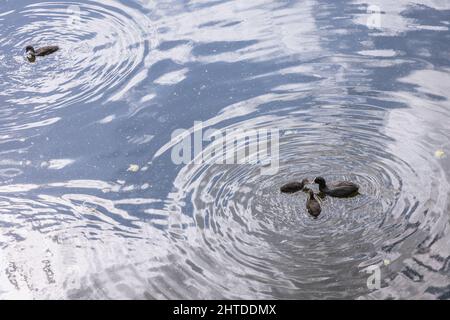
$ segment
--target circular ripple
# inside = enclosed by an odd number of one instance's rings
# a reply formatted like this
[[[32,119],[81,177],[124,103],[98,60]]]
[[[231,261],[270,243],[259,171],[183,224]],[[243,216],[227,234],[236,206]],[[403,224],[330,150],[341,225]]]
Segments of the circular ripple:
[[[172,196],[172,209],[193,218],[193,223],[201,235],[204,251],[191,260],[211,273],[221,274],[231,272],[247,284],[242,286],[241,296],[309,298],[316,297],[342,298],[355,297],[367,293],[365,267],[382,262],[392,254],[392,248],[399,243],[407,247],[408,241],[423,241],[431,229],[435,234],[440,230],[438,217],[443,215],[441,201],[446,201],[447,195],[435,187],[449,185],[437,160],[424,155],[427,147],[423,145],[412,145],[411,157],[406,159],[397,153],[395,141],[381,131],[378,122],[369,123],[363,120],[347,119],[341,113],[342,124],[324,124],[329,116],[319,117],[323,111],[316,110],[314,119],[306,119],[293,114],[276,118],[277,126],[292,124],[292,119],[297,118],[297,125],[280,133],[280,167],[277,175],[261,175],[261,165],[225,165],[210,163],[192,163],[182,169],[175,181],[176,191]],[[290,180],[312,179],[319,174],[329,180],[349,180],[359,183],[361,195],[350,199],[339,199],[328,197],[322,199],[322,215],[316,220],[308,215],[305,206],[307,195],[302,192],[293,195],[281,194],[278,187]],[[226,128],[265,128],[265,119],[257,117]],[[227,289],[225,297],[235,297],[235,288],[229,276],[217,276],[214,281]],[[199,237],[192,237],[196,233],[184,231],[188,241],[197,243]],[[214,261],[205,266],[203,255],[209,255]],[[432,218],[426,215],[431,211],[437,214]],[[317,185],[309,186],[318,192]],[[400,131],[396,136],[402,140]],[[427,191],[418,194],[418,189]]]
[[[93,2],[80,3],[72,2],[46,2],[27,5],[22,10],[9,13],[0,21],[2,32],[0,43],[0,51],[6,54],[0,58],[1,67],[4,72],[0,86],[0,100],[8,107],[2,111],[2,120],[13,120],[26,118],[29,122],[31,116],[41,117],[49,111],[85,102],[92,102],[117,91],[141,64],[147,52],[156,45],[156,37],[151,21],[141,12],[115,1],[108,1],[101,4]],[[60,52],[49,57],[39,59],[33,64],[26,62],[24,56],[24,49],[26,45],[42,46],[47,45],[57,45],[61,48]],[[12,124],[17,127],[17,123]]]

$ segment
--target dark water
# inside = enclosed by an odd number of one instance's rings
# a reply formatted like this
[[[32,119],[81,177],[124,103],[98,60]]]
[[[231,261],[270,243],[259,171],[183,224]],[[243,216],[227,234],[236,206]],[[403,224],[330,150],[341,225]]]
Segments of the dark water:
[[[189,298],[351,298],[395,298],[448,299],[450,295],[449,155],[450,119],[450,1],[442,0],[360,2],[356,1],[122,1],[39,2],[18,0],[0,3],[0,298]],[[175,164],[171,157],[173,131],[182,128],[194,131],[194,121],[202,121],[204,129],[279,129],[279,173],[271,175],[261,175],[262,162],[233,165],[204,163]],[[361,196],[343,200],[324,198],[322,216],[315,221],[305,213],[305,194],[283,195],[278,189],[286,180],[320,175],[330,180],[347,179],[361,184]],[[62,51],[29,65],[22,49],[29,44],[39,45],[58,44]],[[381,289],[368,288],[366,267],[379,266]]]

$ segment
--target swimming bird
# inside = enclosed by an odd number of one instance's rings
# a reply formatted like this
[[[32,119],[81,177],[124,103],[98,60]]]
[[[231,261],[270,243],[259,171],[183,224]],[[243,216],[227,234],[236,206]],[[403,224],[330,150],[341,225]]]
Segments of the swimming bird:
[[[347,181],[341,181],[335,182],[329,186],[327,184],[323,177],[316,177],[313,182],[319,184],[319,190],[323,193],[330,196],[342,198],[355,196],[358,195],[359,186],[357,184]]]
[[[308,179],[304,179],[300,182],[294,181],[287,183],[279,188],[282,193],[294,193],[303,190],[304,186],[309,183]]]
[[[35,62],[36,58],[36,56],[40,56],[38,57],[49,55],[59,50],[59,46],[47,46],[39,48],[36,51],[33,46],[28,46],[25,48],[26,54],[26,56],[29,62]]]
[[[320,215],[321,211],[321,207],[319,202],[315,198],[313,190],[309,190],[308,193],[309,193],[309,197],[306,204],[307,209],[309,214],[315,218],[316,218]]]

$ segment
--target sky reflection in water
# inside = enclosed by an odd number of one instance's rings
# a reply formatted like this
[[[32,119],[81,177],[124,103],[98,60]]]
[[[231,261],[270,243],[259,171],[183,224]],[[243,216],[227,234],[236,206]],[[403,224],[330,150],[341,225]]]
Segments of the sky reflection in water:
[[[306,298],[450,298],[449,168],[449,155],[450,11],[449,1],[327,1],[132,1],[36,2],[20,0],[0,5],[0,154],[0,298]],[[194,121],[202,121],[205,129],[280,129],[280,169],[277,175],[260,175],[261,165],[174,164],[171,160],[171,132],[181,128],[193,130]],[[279,193],[279,185],[294,178],[313,177],[320,174],[328,179],[349,179],[361,184],[362,196],[348,200],[324,199],[322,217],[313,221],[305,212],[306,195],[287,196]],[[23,48],[27,45],[58,44],[63,50],[32,65],[24,61]],[[374,291],[367,288],[365,268],[372,265],[381,266],[382,289]],[[131,164],[139,165],[139,171],[129,170]],[[381,9],[374,21],[373,9]],[[443,157],[434,156],[441,149]]]

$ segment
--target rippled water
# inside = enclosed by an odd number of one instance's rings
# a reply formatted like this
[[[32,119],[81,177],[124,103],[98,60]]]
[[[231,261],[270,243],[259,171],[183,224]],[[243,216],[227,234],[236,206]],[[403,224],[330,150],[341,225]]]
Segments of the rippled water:
[[[107,298],[283,298],[288,299],[355,298],[450,298],[449,158],[450,116],[450,2],[443,0],[395,1],[375,0],[370,3],[355,1],[120,1],[40,2],[20,0],[0,4],[0,298]],[[239,165],[221,165],[210,161],[179,164],[172,162],[172,132],[181,128],[196,132],[195,121],[202,121],[203,129],[279,129],[279,172],[270,176],[260,173],[265,164],[257,161]],[[281,195],[278,188],[286,181],[319,175],[331,180],[351,180],[361,184],[361,196],[349,199],[324,198],[322,215],[315,221],[305,213],[306,194]],[[60,52],[31,64],[24,59],[24,46],[60,45]],[[368,266],[380,269],[381,289],[368,288]]]

